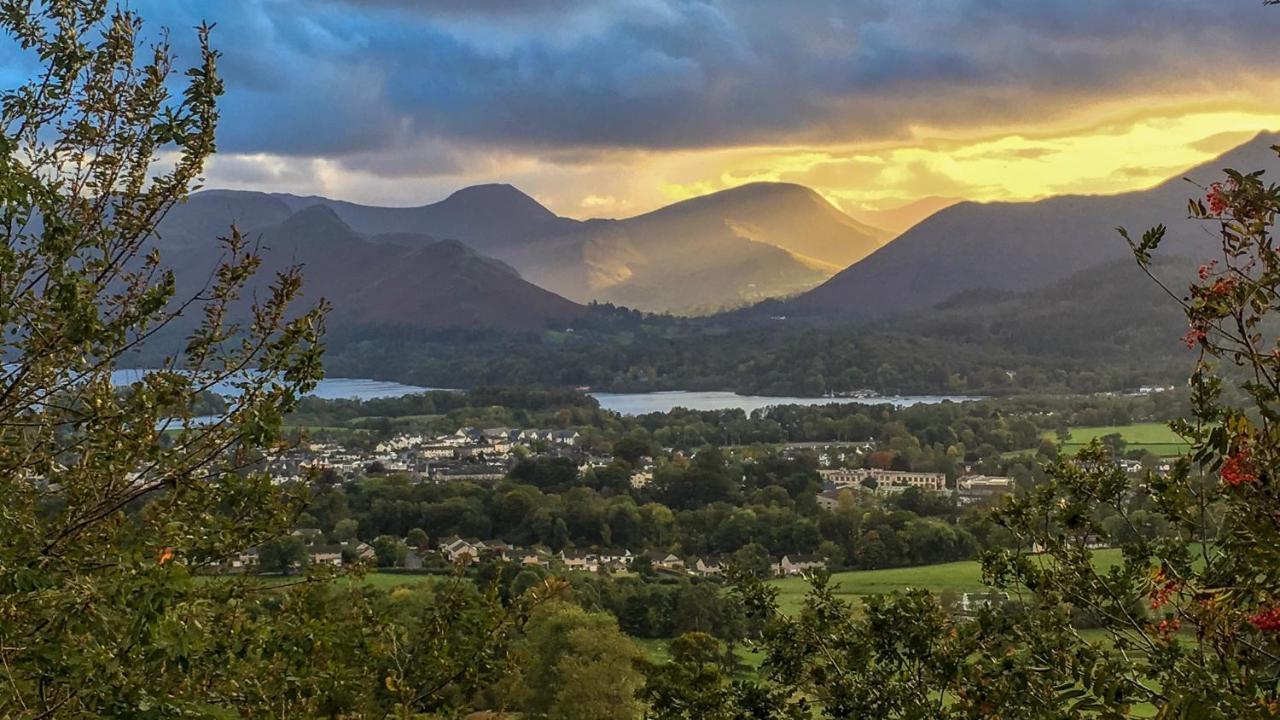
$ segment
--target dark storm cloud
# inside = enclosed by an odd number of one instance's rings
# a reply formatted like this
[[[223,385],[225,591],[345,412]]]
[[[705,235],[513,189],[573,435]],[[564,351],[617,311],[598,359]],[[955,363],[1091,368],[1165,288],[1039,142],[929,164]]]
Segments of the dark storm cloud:
[[[1176,84],[1210,88],[1252,71],[1273,72],[1272,46],[1280,14],[1249,0],[1206,3],[1201,0],[788,0],[607,0],[422,0],[249,0],[233,3],[174,3],[169,0],[132,0],[153,25],[169,25],[186,58],[191,51],[188,28],[204,17],[218,22],[216,37],[229,90],[223,111],[221,150],[345,158],[364,168],[369,158],[394,157],[400,148],[433,147],[428,157],[448,168],[456,161],[440,144],[564,151],[619,148],[657,149],[775,142],[877,139],[898,136],[910,125],[958,127],[1045,119],[1084,103]]]

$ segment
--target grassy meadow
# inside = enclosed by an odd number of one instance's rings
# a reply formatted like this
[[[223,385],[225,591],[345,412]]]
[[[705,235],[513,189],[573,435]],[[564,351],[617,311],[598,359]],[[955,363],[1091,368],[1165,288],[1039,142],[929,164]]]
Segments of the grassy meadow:
[[[1112,434],[1120,434],[1128,444],[1128,449],[1145,449],[1156,455],[1164,457],[1174,456],[1187,452],[1190,447],[1164,423],[1151,422],[1119,426],[1092,426],[1071,428],[1067,442],[1060,445],[1061,450],[1068,453],[1074,453],[1091,441]],[[1044,437],[1056,439],[1054,432],[1047,432]]]
[[[831,584],[836,587],[836,595],[854,601],[866,596],[876,595],[914,588],[925,589],[938,594],[946,592],[976,592],[984,590],[980,564],[976,561],[962,561],[950,563],[922,566],[837,572],[832,575]],[[448,580],[448,575],[380,572],[369,572],[361,580],[368,586],[386,590],[401,586],[410,586],[426,582]],[[785,613],[798,612],[809,586],[808,580],[800,577],[774,579],[769,583],[779,589],[779,605]],[[1109,567],[1121,561],[1121,552],[1116,549],[1101,549],[1094,552],[1099,567]],[[262,581],[269,584],[278,584],[299,579],[265,576]]]
[[[936,594],[947,592],[978,592],[983,590],[981,566],[977,561],[957,562],[925,566],[840,572],[832,575],[831,582],[836,588],[835,595],[853,601],[859,601],[863,596],[878,595],[911,588],[928,590]],[[787,578],[771,581],[779,590],[779,607],[785,613],[791,614],[799,611],[809,586],[808,581],[802,578]],[[1095,559],[1100,567],[1109,567],[1123,560],[1118,549],[1102,549],[1095,552]]]

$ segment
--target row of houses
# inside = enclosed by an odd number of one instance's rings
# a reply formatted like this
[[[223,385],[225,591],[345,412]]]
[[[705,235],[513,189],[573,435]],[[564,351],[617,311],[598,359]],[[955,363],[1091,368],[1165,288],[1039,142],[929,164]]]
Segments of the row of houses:
[[[617,552],[586,550],[563,550],[556,554],[541,548],[523,548],[513,547],[499,541],[485,541],[475,538],[454,537],[444,539],[438,546],[439,553],[451,564],[472,564],[482,559],[495,559],[527,565],[547,567],[557,565],[568,570],[594,573],[627,571],[635,567],[638,560],[644,559],[653,570],[707,577],[721,576],[729,566],[729,561],[717,558],[682,558],[670,552],[651,551],[638,555],[628,550]],[[814,555],[785,555],[773,564],[774,574],[780,576],[796,576],[827,567],[825,561]]]
[[[561,430],[464,427],[453,433],[441,435],[401,434],[378,443],[372,451],[345,447],[334,443],[311,443],[274,458],[267,463],[266,469],[280,482],[304,480],[313,471],[330,471],[344,477],[353,477],[373,466],[389,472],[405,472],[438,479],[497,479],[504,475],[517,446],[564,452],[579,445],[582,436],[575,430]]]
[[[375,450],[380,452],[411,453],[418,457],[435,459],[468,457],[480,454],[502,455],[509,453],[517,446],[533,447],[538,445],[562,447],[576,447],[582,436],[575,430],[517,429],[503,427],[482,429],[473,427],[464,427],[451,434],[432,437],[420,435],[400,435],[379,444]]]
[[[733,562],[729,559],[708,557],[694,557],[684,560],[670,553],[653,552],[648,554],[653,568],[677,572],[682,572],[701,577],[717,577],[723,575]],[[827,568],[826,561],[817,556],[811,555],[792,554],[783,556],[771,565],[773,574],[780,577],[797,576]]]
[[[936,473],[878,469],[880,468],[853,468],[851,469],[821,469],[819,473],[827,485],[836,490],[864,488],[872,488],[877,494],[886,495],[899,493],[909,488],[916,488],[924,492],[946,492],[946,474]]]
[[[461,428],[453,433],[433,436],[403,433],[379,443],[374,450],[380,453],[398,452],[415,448],[434,447],[453,449],[470,445],[500,443],[508,445],[521,444],[529,445],[540,442],[566,446],[577,445],[582,435],[575,430],[517,429],[502,427],[480,429],[471,426]]]
[[[521,445],[543,452],[579,454],[576,448],[582,436],[575,430],[527,430],[503,428],[476,429],[467,427],[446,435],[402,434],[376,444],[372,451],[346,447],[332,443],[312,443],[271,459],[265,468],[278,482],[303,481],[313,472],[328,471],[346,478],[352,478],[372,468],[387,472],[407,473],[426,480],[440,481],[457,480],[497,480],[504,477],[515,458],[514,449]]]
[[[345,558],[349,557],[361,562],[370,561],[376,556],[372,546],[362,542],[352,543],[314,544],[306,546],[309,564],[315,566],[325,566],[340,567],[344,565]],[[255,571],[259,565],[259,548],[255,547],[238,554],[225,563],[223,570],[238,573]]]
[[[924,492],[935,493],[951,492],[945,485],[945,475],[932,473],[903,473],[898,471],[868,470],[848,471],[826,471],[823,476],[827,483],[826,489],[815,497],[821,508],[832,510],[838,507],[842,495],[873,491],[860,480],[868,478],[878,481],[873,492],[878,495],[888,495],[900,493],[913,486]],[[965,475],[957,479],[955,493],[961,503],[971,504],[1013,493],[1016,488],[1016,482],[1010,477],[978,475]],[[859,477],[857,483],[852,480]]]
[[[841,494],[848,491],[872,491],[878,495],[893,495],[914,487],[923,492],[936,493],[950,492],[946,485],[945,474],[931,473],[858,468],[854,469],[818,470],[825,482],[826,488],[817,498],[819,505],[830,510],[838,506]],[[957,477],[954,490],[960,502],[967,504],[977,503],[1011,494],[1016,491],[1016,482],[1012,477],[978,474],[968,474]],[[1115,464],[1130,473],[1140,473],[1147,469],[1139,460],[1117,459]],[[1166,474],[1172,470],[1172,462],[1165,460],[1155,465],[1153,469],[1158,474]]]
[[[578,431],[569,429],[563,430],[498,428],[478,429],[471,427],[466,427],[457,431],[454,436],[465,437],[474,441],[483,440],[491,442],[504,441],[511,444],[519,444],[530,445],[542,443],[571,447],[579,443],[581,436]]]
[[[557,554],[541,547],[525,548],[515,547],[496,540],[487,541],[476,538],[463,538],[455,536],[442,540],[437,548],[446,561],[452,564],[472,564],[482,559],[493,559],[522,564],[548,567],[557,562],[569,569],[596,572],[602,570],[627,570],[636,558],[628,549],[618,553],[596,552],[565,550]]]
[[[426,466],[421,473],[424,478],[437,482],[454,481],[495,481],[503,479],[509,470],[509,464],[505,462],[485,461],[459,461],[434,463]]]

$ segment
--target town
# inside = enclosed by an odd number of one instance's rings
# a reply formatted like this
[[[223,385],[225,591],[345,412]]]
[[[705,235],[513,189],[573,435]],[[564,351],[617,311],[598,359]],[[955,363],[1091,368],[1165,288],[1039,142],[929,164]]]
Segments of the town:
[[[329,488],[358,488],[370,478],[393,478],[397,485],[444,497],[454,493],[495,493],[524,477],[519,469],[553,464],[569,475],[570,485],[608,474],[620,477],[625,485],[612,487],[613,501],[630,496],[636,504],[667,499],[658,486],[666,470],[690,466],[705,449],[647,446],[645,455],[621,459],[588,438],[595,437],[590,428],[528,428],[463,426],[452,432],[400,432],[372,442],[305,441],[264,464],[279,484],[320,483]],[[567,538],[551,544],[506,542],[500,534],[464,535],[431,527],[409,529],[402,535],[373,535],[360,524],[354,531],[338,522],[327,528],[299,527],[288,542],[295,546],[281,558],[269,548],[252,548],[220,567],[223,572],[295,573],[306,566],[341,566],[362,563],[385,572],[452,572],[492,561],[561,572],[662,574],[716,579],[735,561],[733,546],[700,552],[669,541],[631,545]],[[842,505],[861,514],[876,508],[920,507],[912,498],[933,498],[937,508],[923,511],[946,523],[959,524],[965,508],[989,507],[1020,489],[1013,476],[984,473],[992,463],[961,463],[951,473],[878,467],[871,464],[885,461],[885,443],[866,441],[786,441],[763,450],[758,446],[716,448],[745,473],[761,462],[789,463],[812,472],[812,510],[801,513],[816,519],[840,512]],[[776,577],[801,576],[817,570],[857,566],[860,551],[818,553],[816,543],[792,545],[782,541],[767,559],[768,573]],[[1170,464],[1117,456],[1113,462],[1133,475],[1148,470],[1167,473]],[[789,503],[802,508],[809,502],[797,496]],[[745,496],[734,504],[750,502]]]

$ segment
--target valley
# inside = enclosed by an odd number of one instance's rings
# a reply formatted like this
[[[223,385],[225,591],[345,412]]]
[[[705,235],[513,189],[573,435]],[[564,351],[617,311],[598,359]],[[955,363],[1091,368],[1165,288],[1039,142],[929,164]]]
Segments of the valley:
[[[751,2],[740,0],[171,3],[155,0],[0,3],[0,496],[0,719],[283,720],[1277,720],[1280,716],[1280,209],[1280,83],[1273,64],[1280,0],[1051,3]]]
[[[210,190],[197,194],[162,223],[158,243],[187,278],[215,256],[216,248],[196,240],[219,232],[214,217],[234,219],[266,249],[267,269],[299,263],[306,269],[305,298],[330,301],[328,365],[332,373],[434,387],[489,385],[587,386],[598,392],[711,391],[774,396],[821,396],[867,389],[885,395],[988,395],[1024,391],[1097,392],[1173,382],[1184,372],[1179,309],[1131,260],[1116,223],[1138,229],[1165,219],[1175,230],[1155,271],[1165,284],[1177,289],[1207,253],[1193,223],[1174,223],[1190,184],[1178,177],[1147,190],[1120,196],[1059,198],[1029,203],[949,204],[896,238],[850,219],[805,187],[758,183],[685,201],[630,219],[579,221],[557,216],[511,186],[491,185],[460,190],[439,203],[409,208],[379,208],[310,197]],[[1265,134],[1186,174],[1202,178],[1219,166],[1260,164],[1274,137]],[[738,306],[742,309],[688,317],[667,313]],[[1095,224],[1063,221],[1066,216],[1096,218]]]
[[[687,200],[633,218],[578,220],[558,216],[510,185],[479,185],[419,207],[379,208],[315,197],[207,190],[167,220],[158,245],[194,266],[211,260],[193,239],[211,214],[243,217],[261,242],[268,270],[301,263],[315,294],[331,303],[325,365],[329,375],[282,420],[291,449],[261,461],[273,482],[308,488],[311,497],[290,533],[221,563],[212,573],[280,588],[316,574],[356,575],[334,585],[397,599],[487,589],[511,601],[546,583],[564,583],[576,607],[600,617],[655,668],[676,668],[682,642],[701,633],[719,649],[726,678],[760,681],[762,631],[734,599],[754,577],[774,604],[775,622],[805,622],[805,604],[833,602],[856,618],[924,592],[957,624],[1016,611],[1008,584],[993,590],[991,557],[1028,550],[992,519],[1010,502],[1028,502],[1068,463],[1096,458],[1126,483],[1166,482],[1182,472],[1174,461],[1193,448],[1168,425],[1192,411],[1178,380],[1188,372],[1183,313],[1164,290],[1190,282],[1207,252],[1191,230],[1179,228],[1144,275],[1108,218],[1139,227],[1175,214],[1186,184],[1176,178],[1148,190],[1122,195],[983,204],[930,201],[885,218],[901,224],[899,236],[853,220],[806,187],[756,183]],[[1108,573],[1123,566],[1122,547],[1165,539],[1174,531],[1148,496],[1135,492],[1124,507],[1102,510],[1074,542]],[[1076,614],[1069,632],[1109,649],[1126,641],[1091,615]],[[1187,175],[1207,177],[1218,164],[1258,162],[1274,137],[1264,135]]]

